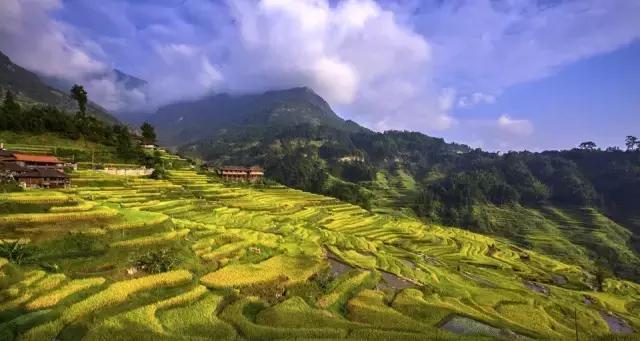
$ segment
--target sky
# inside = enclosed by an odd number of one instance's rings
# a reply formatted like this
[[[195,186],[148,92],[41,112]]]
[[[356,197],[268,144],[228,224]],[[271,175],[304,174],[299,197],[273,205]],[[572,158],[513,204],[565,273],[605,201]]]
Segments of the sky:
[[[374,130],[410,129],[492,151],[566,149],[588,140],[604,147],[623,144],[625,135],[640,135],[640,0],[205,0],[0,0],[0,49],[16,63],[41,74],[83,84],[93,100],[114,112],[148,112],[164,104],[224,92],[240,94],[308,85],[327,100],[338,114]],[[115,68],[148,81],[145,87],[129,90],[111,71]]]

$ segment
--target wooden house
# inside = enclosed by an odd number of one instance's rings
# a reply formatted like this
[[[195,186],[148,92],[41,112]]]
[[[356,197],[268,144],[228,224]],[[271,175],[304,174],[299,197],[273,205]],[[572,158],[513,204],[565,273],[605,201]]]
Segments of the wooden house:
[[[35,168],[14,175],[15,180],[23,186],[29,188],[65,188],[70,184],[69,177],[63,172],[59,170],[50,168]]]
[[[229,181],[252,182],[256,182],[262,179],[264,175],[264,170],[260,167],[256,166],[250,167],[228,166],[224,166],[216,168],[216,173],[223,179]]]
[[[24,187],[29,188],[41,187],[46,188],[54,188],[67,187],[69,184],[69,177],[63,172],[64,162],[54,156],[44,155],[35,155],[20,153],[4,150],[0,150],[0,181],[15,181]]]

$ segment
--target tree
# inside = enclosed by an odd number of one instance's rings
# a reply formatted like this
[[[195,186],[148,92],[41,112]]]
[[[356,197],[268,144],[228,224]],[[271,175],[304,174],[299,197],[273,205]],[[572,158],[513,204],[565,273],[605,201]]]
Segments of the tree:
[[[153,126],[147,122],[144,122],[140,128],[141,130],[143,139],[145,144],[155,144],[156,140],[156,135],[155,130]]]
[[[626,148],[627,146],[627,151],[631,151],[640,149],[640,142],[637,137],[633,136],[627,136],[625,142]]]
[[[71,97],[77,101],[79,109],[80,114],[83,116],[87,115],[86,114],[86,104],[88,100],[88,95],[85,89],[80,85],[76,84],[70,89]]]
[[[597,147],[595,143],[591,141],[586,141],[588,142],[582,142],[579,146],[579,148],[583,150],[587,150],[591,151],[596,149],[596,147]]]
[[[602,292],[604,289],[605,280],[613,276],[613,273],[609,270],[609,266],[606,261],[607,260],[602,259],[598,259],[596,262],[595,276],[594,280],[595,280],[596,291]]]
[[[6,111],[13,113],[20,111],[20,107],[18,103],[16,101],[15,103],[15,98],[13,94],[10,90],[6,90],[5,97],[3,101],[3,106]]]

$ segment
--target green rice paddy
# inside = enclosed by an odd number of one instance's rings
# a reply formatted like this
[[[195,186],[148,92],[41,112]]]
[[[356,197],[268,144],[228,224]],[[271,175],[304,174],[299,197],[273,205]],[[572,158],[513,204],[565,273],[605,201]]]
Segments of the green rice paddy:
[[[24,243],[24,260],[19,264],[0,257],[0,339],[5,340],[165,340],[322,339],[413,340],[481,340],[517,338],[550,339],[628,338],[638,337],[628,331],[640,331],[640,284],[608,278],[601,293],[593,290],[594,277],[581,262],[566,262],[492,238],[460,229],[426,225],[406,214],[373,213],[331,198],[282,187],[263,188],[226,184],[188,169],[168,171],[168,180],[116,176],[80,171],[73,174],[71,189],[0,194],[0,239]],[[172,266],[159,273],[146,272],[137,261],[146,255],[163,250],[172,257]],[[613,235],[583,236],[615,244]],[[411,190],[411,183],[404,181],[393,186]],[[629,329],[612,324],[612,318]]]

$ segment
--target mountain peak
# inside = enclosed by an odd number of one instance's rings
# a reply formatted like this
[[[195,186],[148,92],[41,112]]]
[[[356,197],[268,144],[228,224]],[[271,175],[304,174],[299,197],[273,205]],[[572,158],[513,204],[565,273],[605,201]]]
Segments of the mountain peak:
[[[291,89],[273,90],[258,94],[233,95],[219,94],[208,96],[199,100],[176,103],[162,107],[149,119],[158,131],[163,143],[171,146],[212,136],[233,127],[265,127],[269,129],[297,126],[301,125],[324,126],[345,131],[354,131],[364,129],[356,124],[347,122],[335,114],[327,102],[319,95],[309,87],[296,87]]]

